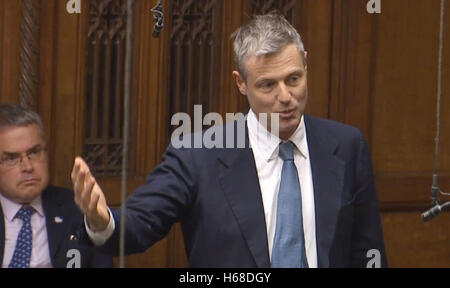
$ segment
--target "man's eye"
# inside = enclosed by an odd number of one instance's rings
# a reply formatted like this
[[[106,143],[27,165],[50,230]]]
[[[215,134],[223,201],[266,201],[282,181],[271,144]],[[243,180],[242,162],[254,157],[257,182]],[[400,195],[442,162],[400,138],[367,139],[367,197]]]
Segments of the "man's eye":
[[[299,82],[300,78],[299,76],[291,76],[289,79],[289,84],[297,84]]]
[[[8,155],[4,157],[3,160],[3,161],[7,161],[11,162],[16,160],[20,157],[16,155]]]
[[[34,157],[39,156],[40,152],[41,154],[42,149],[39,147],[37,148],[36,148],[32,150],[27,153],[28,156],[33,158]]]
[[[274,82],[266,81],[268,82],[264,82],[260,84],[260,88],[262,88],[264,90],[271,90],[269,89],[273,88],[274,84]]]

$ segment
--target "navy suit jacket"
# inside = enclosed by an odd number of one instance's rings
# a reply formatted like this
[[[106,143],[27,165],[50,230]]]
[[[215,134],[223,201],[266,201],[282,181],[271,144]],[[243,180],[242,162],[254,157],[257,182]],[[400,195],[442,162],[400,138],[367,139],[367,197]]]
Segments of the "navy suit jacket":
[[[67,256],[67,252],[72,249],[76,249],[80,252],[81,268],[96,267],[113,267],[112,256],[107,256],[91,248],[80,246],[78,242],[74,236],[79,228],[83,219],[81,212],[74,202],[72,191],[67,189],[49,186],[42,194],[42,203],[46,221],[46,226],[48,237],[50,257],[52,262],[52,266],[56,268],[65,268],[67,264],[73,257],[72,255]],[[0,220],[0,268],[3,262],[5,235],[5,227],[3,209],[0,209],[0,215],[2,220]],[[57,224],[54,217],[60,217],[63,221]]]
[[[254,158],[251,148],[237,149],[195,149],[185,148],[179,149],[169,146],[160,165],[149,175],[145,184],[136,190],[126,203],[126,253],[142,252],[166,235],[174,222],[181,222],[187,254],[191,267],[270,267],[267,235],[263,204]],[[304,115],[311,161],[315,201],[316,232],[318,267],[365,267],[370,259],[367,254],[370,249],[377,249],[380,253],[381,267],[387,266],[382,231],[369,151],[361,132],[355,128],[335,122]],[[114,234],[101,248],[108,253],[117,253],[119,244],[120,210],[112,212],[117,225]],[[248,134],[245,141],[248,145]]]

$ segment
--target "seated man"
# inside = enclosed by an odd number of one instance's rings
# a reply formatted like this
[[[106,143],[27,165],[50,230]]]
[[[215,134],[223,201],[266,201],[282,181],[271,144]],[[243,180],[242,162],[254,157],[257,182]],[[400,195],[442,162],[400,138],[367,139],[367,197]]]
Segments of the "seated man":
[[[73,199],[73,192],[67,189],[48,186],[49,178],[47,149],[44,130],[40,116],[34,112],[26,109],[17,104],[7,104],[0,106],[0,213],[1,219],[0,224],[0,263],[2,268],[55,267],[63,268],[94,267],[113,267],[112,258],[89,249],[79,247],[73,233],[82,221],[82,216]]]

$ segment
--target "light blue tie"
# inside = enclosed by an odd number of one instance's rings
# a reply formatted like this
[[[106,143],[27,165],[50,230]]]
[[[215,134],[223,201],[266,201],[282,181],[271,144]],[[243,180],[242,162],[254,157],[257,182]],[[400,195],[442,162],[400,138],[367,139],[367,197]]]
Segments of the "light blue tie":
[[[281,175],[281,181],[278,199],[276,227],[272,252],[272,268],[308,268],[304,240],[302,212],[302,201],[300,184],[296,167],[294,161],[294,144],[290,141],[285,143],[281,143],[279,147],[279,156],[284,160]]]
[[[29,268],[32,250],[32,241],[31,216],[36,212],[32,207],[24,206],[17,212],[15,217],[19,218],[24,222],[19,232],[13,256],[10,263],[8,267],[11,268]]]

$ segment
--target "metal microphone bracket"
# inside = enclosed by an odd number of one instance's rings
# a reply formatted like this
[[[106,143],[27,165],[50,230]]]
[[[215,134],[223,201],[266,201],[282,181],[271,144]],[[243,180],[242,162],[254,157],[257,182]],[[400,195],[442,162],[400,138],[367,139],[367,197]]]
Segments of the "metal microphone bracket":
[[[440,189],[439,191],[438,182],[438,176],[436,172],[433,176],[432,187],[431,191],[432,199],[432,206],[437,205],[439,205],[439,200],[438,196]]]
[[[432,219],[442,211],[447,211],[450,207],[450,202],[447,202],[441,205],[438,195],[440,194],[444,195],[448,195],[447,193],[443,193],[439,188],[438,183],[439,153],[440,133],[441,111],[442,82],[443,51],[444,45],[444,39],[445,5],[445,0],[441,0],[440,11],[439,45],[438,68],[437,103],[437,111],[436,116],[437,124],[436,128],[435,149],[435,164],[432,184],[431,195],[431,202],[432,208],[422,214],[423,221],[428,221]]]
[[[159,0],[158,4],[153,8],[152,7],[151,11],[153,14],[153,21],[156,22],[155,25],[154,30],[152,35],[154,38],[158,38],[164,26],[164,20],[163,7],[162,0]]]

